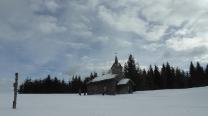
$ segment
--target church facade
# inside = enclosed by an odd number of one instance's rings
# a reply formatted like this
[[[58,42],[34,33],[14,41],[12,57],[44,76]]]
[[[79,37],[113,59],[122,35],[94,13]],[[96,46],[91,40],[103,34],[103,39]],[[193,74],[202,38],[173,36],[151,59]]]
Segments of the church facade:
[[[108,73],[101,76],[97,77],[89,82],[87,85],[87,91],[88,95],[97,94],[108,94],[108,95],[123,94],[132,93],[133,91],[134,82],[132,80],[125,78],[123,72],[123,68],[119,62],[118,61],[117,57],[115,57],[115,61],[112,66]]]

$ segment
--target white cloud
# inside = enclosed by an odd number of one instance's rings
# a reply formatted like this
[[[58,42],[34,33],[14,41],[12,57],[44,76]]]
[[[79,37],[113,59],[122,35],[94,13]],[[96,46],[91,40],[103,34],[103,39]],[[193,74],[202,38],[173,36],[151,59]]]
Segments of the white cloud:
[[[180,33],[186,35],[194,34],[199,33],[205,33],[207,30],[207,26],[205,26],[207,23],[207,15],[208,17],[207,10],[208,10],[202,2],[206,3],[204,0],[191,2],[187,0],[179,1],[163,0],[147,1],[129,0],[131,1],[125,0],[120,1],[108,1],[106,6],[104,5],[100,6],[98,12],[99,10],[99,17],[110,26],[115,29],[121,31],[130,33],[132,32],[140,36],[149,41],[158,41],[162,39],[166,34],[167,29],[172,26],[177,27],[181,27],[185,22],[185,25],[174,34]],[[140,18],[139,13],[141,16]]]
[[[63,32],[67,30],[66,27],[62,26],[60,26],[56,23],[58,23],[57,18],[50,16],[39,16],[37,20],[37,24],[35,24],[39,27],[37,27],[40,32],[48,34],[50,33]]]
[[[159,48],[163,47],[163,44],[157,43],[149,43],[151,44],[146,44],[140,47],[145,49],[148,50],[155,51],[159,50]]]
[[[164,36],[166,31],[168,27],[169,26],[163,25],[156,25],[152,27],[150,27],[152,28],[148,30],[148,33],[147,31],[145,35],[147,40],[151,41],[155,42],[153,41],[157,41],[161,40],[162,36]]]
[[[145,29],[145,24],[142,20],[137,17],[137,9],[132,8],[121,10],[124,12],[117,13],[109,9],[108,9],[104,6],[100,6],[99,9],[99,16],[101,19],[102,20],[111,26],[113,27],[111,28],[116,28],[118,30],[126,32],[133,32],[137,34],[141,34],[144,33]]]
[[[205,55],[199,56],[194,57],[194,61],[200,61],[198,62],[202,63],[206,64],[207,63],[208,55],[208,54],[203,54]]]
[[[29,1],[31,4],[30,5],[32,9],[33,10],[38,12],[43,11],[48,11],[52,13],[56,13],[57,10],[61,7],[58,3],[59,0],[29,0]]]
[[[204,47],[208,48],[208,38],[172,38],[166,41],[167,48],[168,47],[169,47],[177,51],[183,51],[190,50],[194,49],[198,47]]]
[[[59,7],[59,5],[55,2],[57,1],[50,0],[46,0],[45,2],[46,6],[51,12],[55,12]]]

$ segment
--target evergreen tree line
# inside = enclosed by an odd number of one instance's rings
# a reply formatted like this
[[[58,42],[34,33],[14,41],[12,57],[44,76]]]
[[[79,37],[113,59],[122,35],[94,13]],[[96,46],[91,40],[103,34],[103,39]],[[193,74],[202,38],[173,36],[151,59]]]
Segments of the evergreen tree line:
[[[89,77],[86,77],[84,81],[82,81],[80,76],[73,76],[71,81],[67,82],[63,80],[59,80],[57,77],[51,78],[51,77],[49,74],[46,78],[42,79],[30,80],[32,79],[28,78],[19,86],[19,90],[17,91],[21,94],[26,93],[36,93],[40,94],[45,93],[77,93],[81,91],[82,92],[86,91],[86,83],[95,78],[96,76],[97,78],[97,73],[91,73]]]
[[[198,87],[207,86],[208,84],[208,64],[205,69],[201,66],[199,62],[196,63],[196,67],[191,61],[189,71],[185,72],[185,71],[178,68],[175,68],[168,63],[168,62],[162,65],[163,66],[159,69],[160,68],[156,65],[154,66],[150,65],[148,69],[142,69],[138,66],[136,66],[135,61],[132,55],[130,55],[128,60],[126,64],[125,62],[124,69],[124,73],[125,77],[131,79],[135,84],[134,90],[136,91],[141,90],[148,90],[167,89],[172,89],[185,88]]]
[[[164,64],[160,68],[156,65],[154,66],[150,65],[148,69],[141,69],[138,65],[137,67],[134,59],[132,55],[130,55],[127,62],[125,63],[124,68],[124,74],[125,78],[127,78],[131,79],[134,83],[134,91],[150,90],[167,89],[173,89],[186,88],[197,87],[208,86],[208,65],[204,68],[203,68],[198,61],[195,66],[192,62],[190,64],[189,71],[185,71],[175,67],[171,66],[168,62]],[[20,85],[19,89],[19,93],[72,93],[85,92],[87,91],[86,86],[89,81],[97,77],[97,73],[96,72],[89,74],[91,75],[87,77],[83,80],[82,81],[80,76],[73,76],[71,81],[67,82],[63,80],[59,80],[57,77],[53,78],[51,78],[49,74],[45,79],[41,79],[37,80],[26,79],[24,83]]]

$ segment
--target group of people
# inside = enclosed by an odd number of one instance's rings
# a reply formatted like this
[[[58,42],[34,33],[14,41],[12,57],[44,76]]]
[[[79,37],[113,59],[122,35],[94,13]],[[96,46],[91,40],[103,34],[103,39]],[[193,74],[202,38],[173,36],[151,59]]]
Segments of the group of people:
[[[79,88],[79,92],[77,93],[81,96],[83,92],[84,96],[87,95],[87,88]],[[106,94],[106,90],[107,90],[105,86],[103,89],[102,95],[105,95]]]
[[[83,96],[87,95],[87,88],[79,88],[79,92],[78,92],[81,97],[82,93],[85,95]]]

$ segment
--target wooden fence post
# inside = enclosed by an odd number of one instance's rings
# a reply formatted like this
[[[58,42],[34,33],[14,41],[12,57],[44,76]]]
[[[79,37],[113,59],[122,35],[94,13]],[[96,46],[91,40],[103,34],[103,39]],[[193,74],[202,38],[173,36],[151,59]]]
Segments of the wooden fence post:
[[[18,73],[15,73],[15,81],[13,85],[14,89],[14,98],[13,105],[13,109],[16,109],[17,98],[17,94],[18,84]]]

